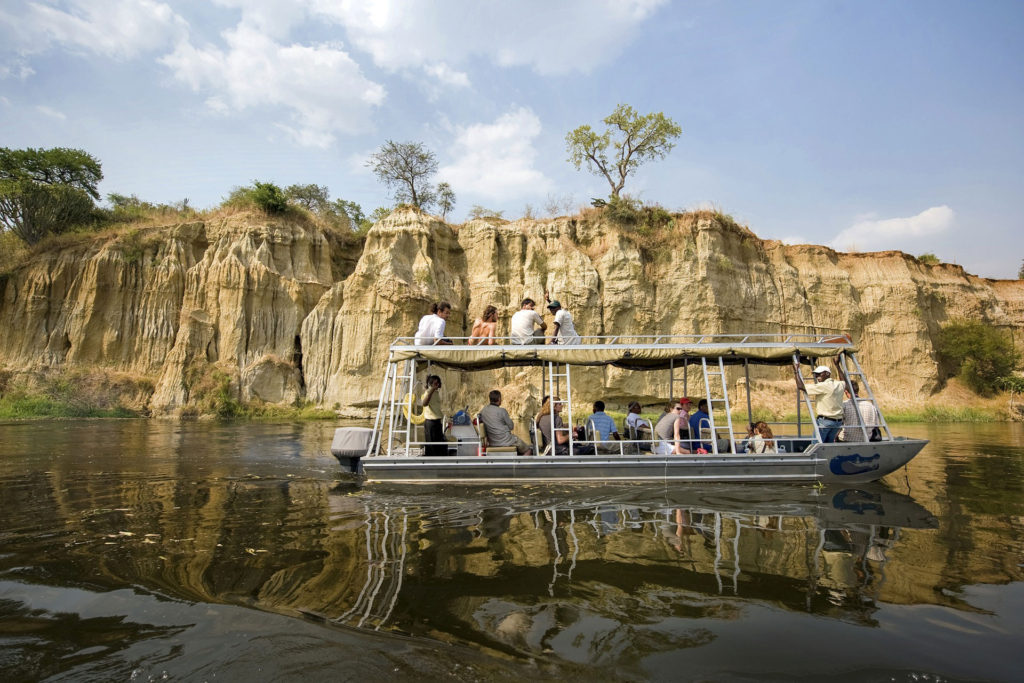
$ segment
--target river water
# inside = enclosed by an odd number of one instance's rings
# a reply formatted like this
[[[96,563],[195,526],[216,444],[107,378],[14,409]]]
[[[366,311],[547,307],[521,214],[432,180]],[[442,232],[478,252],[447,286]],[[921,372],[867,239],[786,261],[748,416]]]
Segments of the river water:
[[[220,681],[305,680],[318,675],[347,680],[566,680],[810,680],[868,681],[1021,680],[1024,650],[1024,425],[898,425],[896,432],[933,441],[909,466],[878,485],[818,490],[808,486],[695,486],[357,487],[345,479],[328,450],[333,424],[227,424],[105,420],[0,423],[0,668],[6,680],[142,681],[159,680]]]

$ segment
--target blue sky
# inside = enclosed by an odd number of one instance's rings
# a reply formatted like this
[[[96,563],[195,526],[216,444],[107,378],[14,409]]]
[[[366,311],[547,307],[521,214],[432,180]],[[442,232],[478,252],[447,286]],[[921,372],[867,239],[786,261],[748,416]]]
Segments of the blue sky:
[[[609,193],[607,182],[566,163],[565,133],[583,123],[596,126],[622,101],[643,112],[661,111],[681,125],[684,133],[667,159],[642,166],[624,191],[675,210],[715,206],[766,238],[823,244],[844,250],[929,252],[985,277],[1014,278],[1024,256],[1022,205],[1024,179],[1024,2],[735,1],[585,0],[507,2],[384,0],[183,0],[5,0],[0,6],[0,147],[81,147],[102,161],[105,177],[100,190],[207,208],[251,180],[327,185],[333,196],[358,202],[367,213],[391,200],[363,163],[386,139],[422,142],[438,156],[439,174],[457,193],[456,222],[476,203],[517,219],[529,204],[540,217],[549,203],[576,207]]]

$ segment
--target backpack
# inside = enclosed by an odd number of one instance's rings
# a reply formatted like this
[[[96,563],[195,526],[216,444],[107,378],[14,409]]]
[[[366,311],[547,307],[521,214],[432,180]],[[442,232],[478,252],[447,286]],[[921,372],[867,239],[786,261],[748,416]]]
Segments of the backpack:
[[[452,425],[471,425],[471,418],[469,414],[466,410],[459,410],[452,416],[451,421]]]

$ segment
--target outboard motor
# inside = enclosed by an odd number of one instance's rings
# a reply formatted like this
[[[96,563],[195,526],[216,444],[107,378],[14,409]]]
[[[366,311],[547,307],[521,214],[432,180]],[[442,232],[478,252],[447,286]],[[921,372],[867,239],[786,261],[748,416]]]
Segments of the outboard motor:
[[[355,474],[362,474],[360,459],[365,456],[373,441],[374,429],[362,427],[342,427],[335,430],[331,446],[331,453],[337,458],[343,469],[347,472]]]

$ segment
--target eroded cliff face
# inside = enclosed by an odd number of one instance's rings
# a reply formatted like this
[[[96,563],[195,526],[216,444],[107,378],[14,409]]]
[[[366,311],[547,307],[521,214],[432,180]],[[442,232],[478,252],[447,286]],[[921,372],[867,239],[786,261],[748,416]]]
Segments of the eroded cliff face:
[[[932,340],[942,323],[957,317],[980,318],[1024,340],[1024,281],[985,281],[951,265],[927,266],[902,253],[842,254],[818,246],[788,246],[760,239],[747,230],[707,214],[685,215],[658,233],[629,233],[602,220],[599,212],[573,218],[507,223],[477,220],[456,228],[414,211],[398,211],[372,228],[362,249],[310,226],[243,215],[99,239],[35,258],[3,281],[0,305],[0,364],[15,372],[85,366],[141,376],[153,383],[148,406],[157,414],[193,411],[212,374],[226,380],[239,399],[283,403],[302,399],[362,416],[376,405],[387,346],[396,336],[411,335],[431,301],[446,300],[454,305],[447,332],[463,337],[486,304],[499,308],[499,329],[504,331],[523,296],[541,300],[545,290],[571,311],[581,334],[848,331],[862,345],[861,359],[881,399],[921,402],[940,387]],[[542,389],[538,369],[510,369],[477,375],[443,374],[449,406],[479,406],[489,388],[501,388],[512,413],[535,411]],[[574,394],[579,401],[667,398],[670,390],[664,373],[630,373],[611,368],[574,373]],[[764,386],[787,379],[771,369],[754,378]]]

